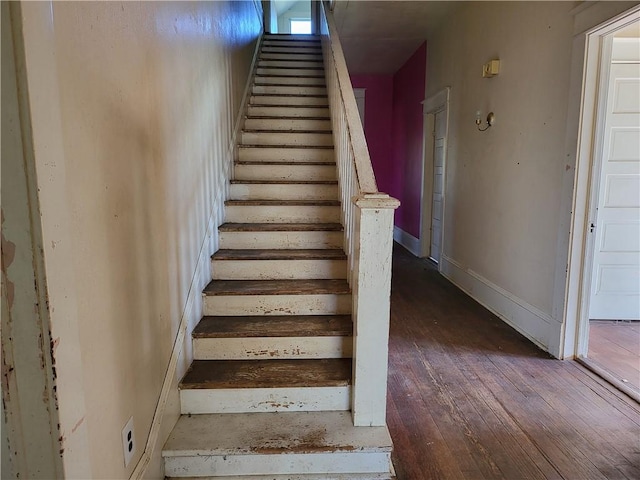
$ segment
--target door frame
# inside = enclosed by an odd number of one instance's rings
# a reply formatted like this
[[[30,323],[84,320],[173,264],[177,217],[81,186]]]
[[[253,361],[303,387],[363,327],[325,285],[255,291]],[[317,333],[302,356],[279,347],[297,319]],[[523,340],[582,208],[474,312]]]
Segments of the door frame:
[[[440,237],[441,253],[444,246],[445,228],[446,191],[447,173],[447,159],[449,119],[450,87],[445,87],[423,101],[423,114],[425,118],[423,136],[423,156],[420,224],[420,257],[426,258],[430,257],[431,241],[433,182],[434,144],[435,117],[438,112],[445,112],[445,128],[443,169],[444,181],[442,201],[442,225]],[[438,262],[438,271],[440,271],[442,262]]]
[[[604,115],[608,91],[608,80],[611,62],[611,42],[606,40],[617,31],[635,22],[640,20],[640,7],[636,7],[611,19],[586,33],[585,56],[577,153],[567,271],[566,296],[563,322],[565,327],[564,358],[586,356],[588,349],[589,327],[589,309],[595,241],[595,236],[590,233],[590,226],[595,216],[594,202],[597,202],[602,157],[600,152],[604,126]]]

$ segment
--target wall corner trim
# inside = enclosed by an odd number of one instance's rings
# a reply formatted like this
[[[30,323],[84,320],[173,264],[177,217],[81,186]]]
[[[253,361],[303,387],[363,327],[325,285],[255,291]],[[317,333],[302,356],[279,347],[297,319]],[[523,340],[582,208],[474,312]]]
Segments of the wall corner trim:
[[[393,234],[393,239],[405,248],[410,252],[417,257],[420,257],[421,251],[421,247],[420,240],[412,235],[406,232],[400,228],[394,225]]]
[[[550,344],[550,340],[556,333],[557,322],[548,314],[495,284],[491,282],[472,270],[465,268],[457,262],[443,254],[440,263],[441,272],[446,278],[505,322],[530,340],[540,348],[557,357],[559,353]]]

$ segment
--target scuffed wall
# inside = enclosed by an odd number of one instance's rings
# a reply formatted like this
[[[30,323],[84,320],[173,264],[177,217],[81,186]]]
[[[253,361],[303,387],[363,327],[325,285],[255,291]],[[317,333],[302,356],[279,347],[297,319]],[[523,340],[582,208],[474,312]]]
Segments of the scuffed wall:
[[[52,330],[56,351],[65,469],[68,475],[128,479],[145,448],[176,336],[190,296],[198,296],[208,272],[202,273],[196,262],[217,248],[216,229],[207,227],[221,223],[232,157],[232,137],[255,46],[262,29],[259,2],[58,2],[24,5],[25,43],[34,130],[34,149],[39,183],[48,283],[53,287],[50,292]],[[132,415],[138,451],[127,469],[123,464],[121,430]],[[59,129],[61,144],[49,145],[46,124],[52,130]],[[190,328],[197,320],[199,309],[197,304],[188,311]],[[168,415],[177,416],[177,404],[171,401]],[[149,467],[161,475],[158,464]],[[81,432],[86,441],[75,439]]]

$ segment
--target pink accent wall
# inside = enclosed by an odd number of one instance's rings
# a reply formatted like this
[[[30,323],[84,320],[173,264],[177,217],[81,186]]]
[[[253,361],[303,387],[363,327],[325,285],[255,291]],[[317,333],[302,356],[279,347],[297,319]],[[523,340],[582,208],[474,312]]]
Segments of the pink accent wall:
[[[373,75],[355,75],[350,77],[353,88],[365,88],[365,121],[364,128],[371,159],[379,190],[386,193],[390,193],[393,183],[393,164],[391,160],[393,154],[392,131],[393,97],[393,76]]]
[[[423,107],[421,103],[424,99],[426,72],[426,41],[414,53],[400,69],[394,74],[393,91],[393,127],[392,131],[393,147],[393,160],[395,188],[392,194],[401,201],[401,205],[396,212],[395,223],[398,227],[417,238],[420,236],[420,207],[422,183],[423,143]]]
[[[426,41],[414,53],[394,75],[351,75],[351,81],[354,88],[365,88],[365,134],[379,190],[399,199],[402,203],[395,215],[395,225],[419,239],[420,232],[420,206],[422,182],[422,170],[423,116],[421,103],[424,99],[426,72]]]

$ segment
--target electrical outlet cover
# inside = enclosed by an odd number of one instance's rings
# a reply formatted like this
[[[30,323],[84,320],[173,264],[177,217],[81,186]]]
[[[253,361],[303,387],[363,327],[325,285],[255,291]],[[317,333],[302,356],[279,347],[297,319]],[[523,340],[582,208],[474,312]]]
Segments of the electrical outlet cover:
[[[134,432],[134,428],[133,415],[128,421],[122,431],[122,442],[123,444],[124,462],[126,468],[128,466],[135,453],[136,449],[136,445]]]

